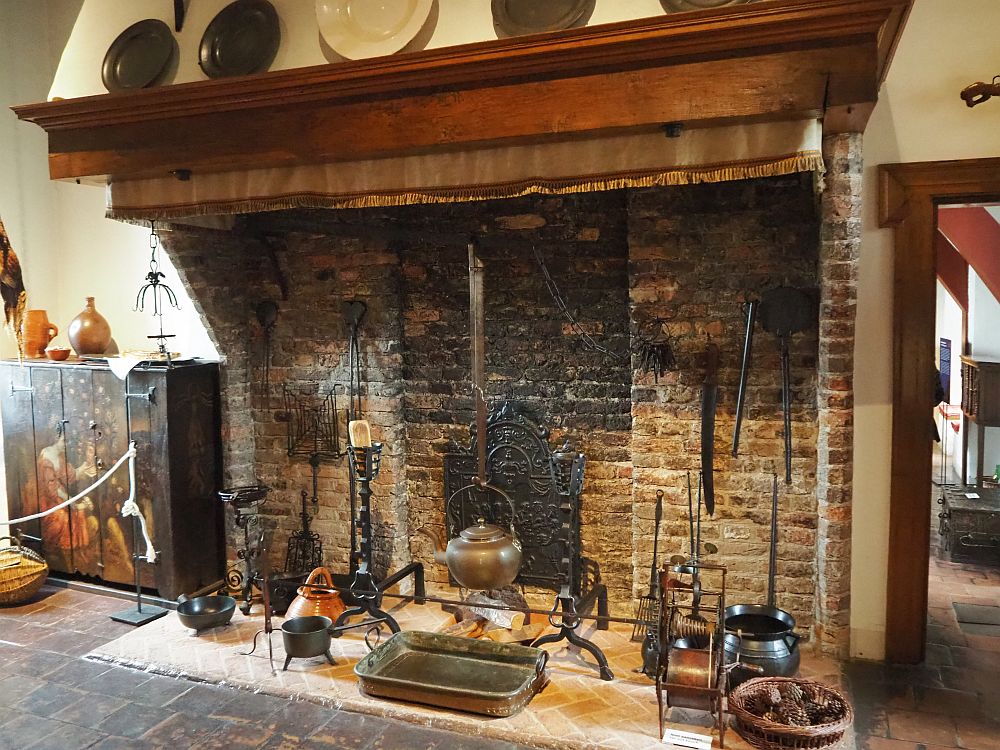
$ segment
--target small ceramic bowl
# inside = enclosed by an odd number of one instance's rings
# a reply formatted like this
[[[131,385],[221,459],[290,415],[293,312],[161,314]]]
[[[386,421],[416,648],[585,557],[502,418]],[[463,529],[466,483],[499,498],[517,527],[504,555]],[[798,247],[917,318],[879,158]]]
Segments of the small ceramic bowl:
[[[45,350],[47,356],[50,360],[57,361],[64,361],[69,357],[71,350],[68,348],[57,347],[51,348]]]

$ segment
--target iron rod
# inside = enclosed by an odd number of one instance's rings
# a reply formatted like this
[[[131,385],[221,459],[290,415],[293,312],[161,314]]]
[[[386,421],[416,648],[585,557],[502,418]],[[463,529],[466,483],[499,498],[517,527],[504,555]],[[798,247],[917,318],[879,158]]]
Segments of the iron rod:
[[[777,558],[777,522],[778,500],[778,484],[777,473],[773,474],[772,493],[771,532],[769,558],[768,595],[768,607],[775,608],[775,582]]]
[[[737,457],[738,453],[745,398],[752,352],[753,336],[758,300],[748,301],[746,330],[736,408],[736,417],[732,447],[732,456]]]
[[[492,604],[475,602],[477,608],[533,614],[544,616],[553,615],[559,617],[560,613],[551,609],[524,608],[501,604]],[[602,620],[610,622],[632,625],[641,624],[653,624],[648,621],[632,617],[604,616],[590,614],[574,613],[571,618],[583,620]],[[345,587],[329,586],[325,584],[305,583],[299,585],[307,588],[332,592],[351,594],[351,590]],[[458,606],[468,606],[467,602],[461,600],[429,596],[419,598],[424,602]],[[407,594],[397,594],[383,591],[382,596],[406,602],[416,601],[418,597]],[[703,590],[702,596],[718,595],[716,591]]]
[[[792,484],[791,470],[792,458],[791,415],[791,395],[789,343],[787,335],[782,335],[780,340],[782,383],[782,398],[784,429],[785,484]]]

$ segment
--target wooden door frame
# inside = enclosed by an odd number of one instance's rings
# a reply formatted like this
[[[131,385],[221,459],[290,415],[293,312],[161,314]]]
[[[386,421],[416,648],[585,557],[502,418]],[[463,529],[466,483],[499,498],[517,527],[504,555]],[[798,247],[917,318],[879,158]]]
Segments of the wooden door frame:
[[[894,229],[893,348],[893,396],[888,578],[886,606],[886,661],[916,664],[924,659],[930,531],[930,492],[932,473],[931,399],[934,356],[935,304],[935,255],[936,209],[941,204],[995,200],[1000,196],[1000,159],[969,160],[879,165],[879,224]]]

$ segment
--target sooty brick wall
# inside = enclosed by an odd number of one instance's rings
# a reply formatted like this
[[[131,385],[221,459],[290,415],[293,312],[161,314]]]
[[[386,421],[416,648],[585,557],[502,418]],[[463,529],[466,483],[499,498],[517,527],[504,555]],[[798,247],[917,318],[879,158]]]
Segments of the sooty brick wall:
[[[528,401],[552,430],[553,446],[568,436],[589,456],[583,513],[585,554],[598,562],[617,612],[624,612],[648,582],[655,490],[667,493],[660,559],[687,551],[685,472],[698,469],[701,355],[709,339],[722,348],[716,452],[718,511],[703,527],[703,538],[720,546],[719,561],[730,565],[731,601],[762,601],[765,589],[771,474],[782,469],[782,428],[777,345],[773,337],[757,329],[741,455],[729,457],[746,299],[778,284],[819,287],[819,218],[811,177],[790,176],[734,183],[389,209],[275,212],[239,218],[232,233],[176,227],[163,240],[226,359],[224,388],[227,482],[261,480],[276,488],[265,510],[279,563],[288,533],[297,526],[298,492],[309,487],[308,464],[286,456],[280,389],[285,382],[315,391],[347,380],[347,333],[340,312],[341,301],[361,298],[370,306],[361,337],[365,384],[364,410],[387,449],[383,472],[376,484],[377,543],[381,567],[396,567],[414,558],[427,563],[429,580],[445,581],[445,570],[432,562],[430,544],[415,528],[443,524],[443,454],[468,446],[472,407],[469,389],[467,237],[477,235],[486,265],[488,395]],[[834,425],[823,450],[841,461],[845,433],[841,396],[842,346],[815,328],[792,342],[794,483],[780,486],[779,604],[794,613],[803,629],[828,616],[816,596],[818,528],[821,521],[842,537],[845,466],[823,474],[822,520],[817,513],[817,450],[822,424]],[[554,304],[531,248],[537,247],[582,328],[613,353],[627,356],[639,318],[660,317],[673,340],[679,367],[656,382],[631,364],[589,349]],[[322,466],[318,531],[324,536],[328,564],[343,570],[347,560],[347,473],[343,462]],[[252,305],[264,298],[278,299],[281,310],[275,330],[270,400],[258,388],[261,336]],[[851,313],[828,282],[824,316],[840,320]],[[829,569],[843,617],[843,565]],[[288,278],[289,299],[281,300],[275,266]],[[833,243],[844,223],[828,220],[824,230]]]

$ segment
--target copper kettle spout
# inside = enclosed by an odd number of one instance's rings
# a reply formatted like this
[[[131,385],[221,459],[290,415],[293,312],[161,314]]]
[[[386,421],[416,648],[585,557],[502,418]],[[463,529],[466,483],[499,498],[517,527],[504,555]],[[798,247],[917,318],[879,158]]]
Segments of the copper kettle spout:
[[[434,544],[434,551],[433,555],[436,563],[444,565],[447,565],[445,539],[443,530],[427,526],[423,526],[416,529],[416,532],[430,538]]]

